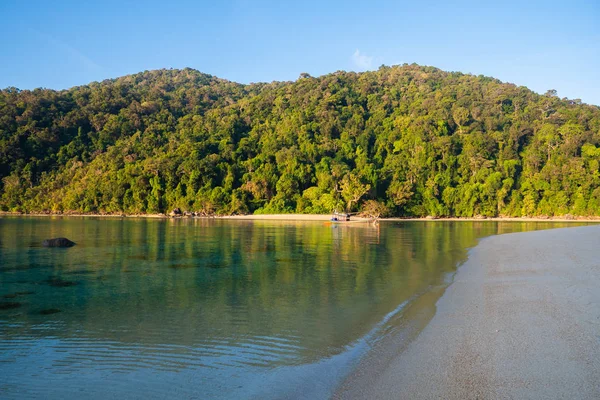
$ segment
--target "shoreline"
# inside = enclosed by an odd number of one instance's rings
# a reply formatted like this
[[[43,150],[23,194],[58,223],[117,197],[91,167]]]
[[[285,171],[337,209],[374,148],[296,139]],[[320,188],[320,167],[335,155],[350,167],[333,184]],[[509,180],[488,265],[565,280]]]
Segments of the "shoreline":
[[[434,306],[434,314],[424,328],[412,339],[390,336],[373,346],[338,387],[333,398],[346,399],[426,399],[435,398],[458,399],[495,398],[600,398],[600,387],[597,383],[600,372],[600,344],[596,338],[600,321],[600,294],[596,289],[600,283],[600,269],[597,262],[600,251],[600,226],[586,226],[494,235],[483,238],[469,252],[468,258],[458,269],[453,280]]]
[[[8,212],[0,212],[0,217],[75,217],[80,218],[84,217],[97,218],[133,218],[156,219],[203,219],[226,220],[249,220],[296,221],[330,221],[331,214],[255,214],[228,216],[179,216],[173,217],[163,214],[97,214],[75,213],[71,214],[67,213],[60,214],[56,213],[30,213]],[[401,217],[381,218],[377,220],[380,222],[458,222],[462,221],[477,222],[555,222],[576,223],[585,222],[600,223],[600,216],[596,217],[579,217],[575,216],[565,217],[560,217],[463,217],[433,218],[429,217],[419,218],[410,217],[406,218]],[[373,220],[368,218],[353,216],[350,222],[367,222]]]

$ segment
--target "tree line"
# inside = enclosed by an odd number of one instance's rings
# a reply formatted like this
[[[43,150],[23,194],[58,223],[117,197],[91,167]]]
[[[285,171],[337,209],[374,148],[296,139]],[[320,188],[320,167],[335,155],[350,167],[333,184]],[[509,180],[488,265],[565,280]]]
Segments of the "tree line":
[[[5,211],[107,213],[160,213],[175,208],[212,214],[273,213],[330,213],[333,209],[368,210],[388,216],[511,216],[600,215],[600,108],[577,100],[560,99],[554,90],[541,94],[491,78],[405,64],[362,73],[340,71],[316,78],[304,73],[296,81],[242,85],[188,69],[149,71],[61,91],[7,89],[0,91],[0,209]]]

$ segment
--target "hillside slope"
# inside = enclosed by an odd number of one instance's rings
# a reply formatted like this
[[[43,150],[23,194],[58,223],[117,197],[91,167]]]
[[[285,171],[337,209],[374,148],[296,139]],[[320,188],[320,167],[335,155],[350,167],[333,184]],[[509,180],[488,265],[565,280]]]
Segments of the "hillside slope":
[[[22,91],[12,88],[0,91],[0,206],[1,210],[31,211],[156,213],[176,207],[208,213],[326,213],[335,208],[367,208],[398,216],[477,216],[600,215],[600,108],[556,97],[552,91],[544,95],[487,77],[445,72],[431,67],[403,65],[363,73],[339,72],[316,78],[303,74],[297,81],[240,85],[189,69],[150,71],[62,91],[44,90]]]

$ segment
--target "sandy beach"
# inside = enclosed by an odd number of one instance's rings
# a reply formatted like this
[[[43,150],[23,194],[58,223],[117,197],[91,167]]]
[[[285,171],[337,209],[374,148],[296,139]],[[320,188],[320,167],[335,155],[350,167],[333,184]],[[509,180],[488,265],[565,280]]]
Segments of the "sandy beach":
[[[377,344],[342,385],[334,397],[342,399],[600,399],[600,253],[600,226],[588,226],[493,236],[482,240],[469,254],[469,259],[459,269],[452,283],[437,303],[437,313],[419,335],[406,347],[394,342],[404,339],[389,337]]]
[[[558,216],[556,217],[507,217],[473,218],[461,217],[427,218],[380,218],[379,221],[386,222],[410,222],[417,221],[424,222],[447,221],[471,221],[480,222],[484,221],[497,222],[566,222],[570,223],[577,222],[595,222],[600,223],[600,217],[564,216]],[[329,221],[331,218],[331,214],[248,214],[244,215],[220,216],[200,216],[192,218],[207,219],[245,220],[302,221]],[[4,216],[13,217],[82,217],[105,218],[144,218],[161,219],[174,218],[164,214],[130,214],[118,213],[114,214],[80,213],[47,213],[35,212],[25,213],[0,211],[0,217]],[[371,219],[353,215],[351,221],[370,221]],[[173,219],[186,219],[190,217],[178,216]]]

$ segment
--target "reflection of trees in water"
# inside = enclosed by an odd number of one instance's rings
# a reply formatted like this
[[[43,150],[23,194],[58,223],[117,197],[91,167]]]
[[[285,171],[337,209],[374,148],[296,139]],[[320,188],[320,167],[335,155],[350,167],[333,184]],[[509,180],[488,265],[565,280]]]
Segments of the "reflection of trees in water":
[[[257,221],[235,222],[195,219],[174,221],[132,220],[63,220],[38,224],[39,220],[17,220],[21,235],[16,241],[10,223],[0,226],[4,254],[22,243],[34,242],[61,233],[79,243],[76,248],[50,254],[40,249],[13,252],[11,265],[2,266],[33,265],[42,258],[51,268],[2,273],[1,278],[29,279],[29,284],[13,284],[7,291],[35,287],[35,294],[14,321],[26,323],[22,328],[2,328],[15,335],[48,318],[60,321],[61,328],[51,334],[65,337],[78,336],[148,345],[164,344],[189,346],[213,355],[215,346],[237,346],[244,343],[265,354],[273,351],[273,362],[296,363],[313,361],[327,354],[335,354],[366,333],[389,312],[408,299],[434,286],[443,284],[444,277],[466,258],[466,249],[474,245],[477,238],[491,234],[540,228],[536,225],[477,222],[445,222],[383,223],[379,225],[327,225],[320,223],[288,223]],[[49,276],[79,283],[72,287],[52,287],[42,282]],[[37,308],[60,309],[62,313],[45,316],[34,313]]]

